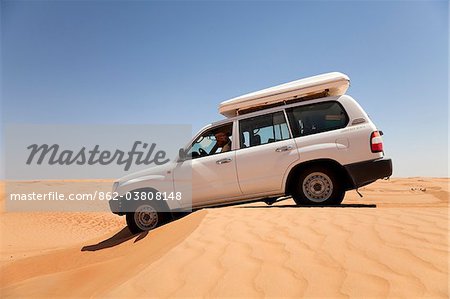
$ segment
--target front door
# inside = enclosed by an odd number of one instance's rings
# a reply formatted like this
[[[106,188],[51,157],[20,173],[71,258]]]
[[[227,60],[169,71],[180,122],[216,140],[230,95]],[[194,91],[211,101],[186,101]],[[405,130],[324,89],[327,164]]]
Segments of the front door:
[[[192,206],[194,207],[214,203],[221,203],[238,196],[242,194],[237,180],[236,165],[236,152],[232,149],[233,145],[231,144],[233,128],[233,122],[223,125],[205,130],[193,143],[186,151],[191,158],[184,161],[180,161],[174,171],[175,190],[188,190],[185,188],[192,188]]]

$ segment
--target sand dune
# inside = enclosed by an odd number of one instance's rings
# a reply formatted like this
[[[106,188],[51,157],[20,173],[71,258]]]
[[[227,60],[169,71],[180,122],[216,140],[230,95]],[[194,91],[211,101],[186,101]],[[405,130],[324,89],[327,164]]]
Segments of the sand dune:
[[[378,182],[362,189],[363,199],[354,192],[347,193],[343,206],[318,208],[296,207],[291,199],[279,202],[270,207],[260,203],[198,211],[153,231],[134,236],[129,233],[122,218],[106,213],[2,213],[0,217],[1,231],[1,262],[0,293],[2,297],[243,297],[392,297],[415,298],[420,297],[449,298],[448,193],[449,179],[409,178]]]

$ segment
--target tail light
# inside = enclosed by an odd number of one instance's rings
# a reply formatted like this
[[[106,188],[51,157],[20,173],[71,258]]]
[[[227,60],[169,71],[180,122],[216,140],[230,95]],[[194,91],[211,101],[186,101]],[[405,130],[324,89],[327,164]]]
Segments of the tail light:
[[[372,154],[373,153],[383,152],[383,141],[381,136],[384,134],[380,131],[375,131],[371,133],[370,142]]]

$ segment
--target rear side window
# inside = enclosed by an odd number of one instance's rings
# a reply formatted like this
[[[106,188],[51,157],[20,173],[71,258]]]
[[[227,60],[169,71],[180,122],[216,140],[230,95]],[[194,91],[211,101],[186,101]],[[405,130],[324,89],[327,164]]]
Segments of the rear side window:
[[[349,119],[343,107],[337,102],[324,102],[290,108],[286,110],[294,137],[306,136],[309,135],[338,129],[346,127]]]
[[[240,147],[243,148],[255,146],[288,139],[290,138],[288,126],[283,111],[250,118],[239,121],[240,135]]]

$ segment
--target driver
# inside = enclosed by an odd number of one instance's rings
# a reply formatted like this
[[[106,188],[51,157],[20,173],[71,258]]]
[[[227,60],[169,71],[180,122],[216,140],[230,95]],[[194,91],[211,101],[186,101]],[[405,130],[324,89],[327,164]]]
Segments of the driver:
[[[220,148],[221,148],[221,153],[226,152],[231,150],[231,141],[227,133],[223,132],[217,132],[215,135],[216,143],[210,153],[211,154],[216,153],[217,149]]]

